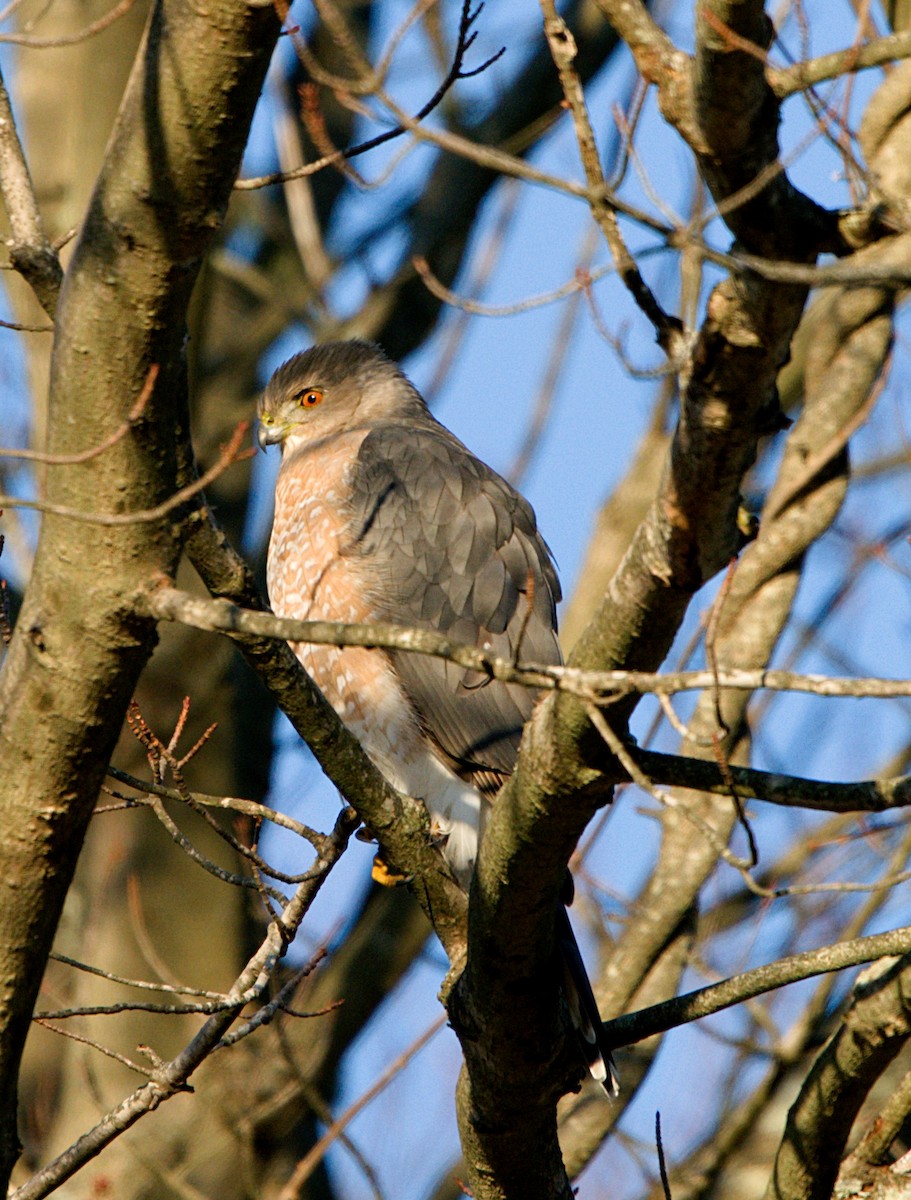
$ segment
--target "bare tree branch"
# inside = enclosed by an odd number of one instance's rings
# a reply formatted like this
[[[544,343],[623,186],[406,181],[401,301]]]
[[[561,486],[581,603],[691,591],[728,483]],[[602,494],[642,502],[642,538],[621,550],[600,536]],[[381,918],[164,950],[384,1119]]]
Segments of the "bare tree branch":
[[[545,21],[545,31],[559,74],[566,101],[572,114],[581,159],[589,189],[592,212],[609,246],[617,271],[639,307],[655,328],[657,341],[672,360],[683,354],[682,327],[679,319],[670,317],[661,307],[652,291],[645,282],[621,235],[615,212],[608,198],[607,189],[581,83],[573,65],[577,54],[575,42],[566,23],[557,13],[553,0],[541,0]]]
[[[23,33],[0,33],[0,43],[8,43],[38,49],[46,49],[72,45],[85,41],[102,32],[127,13],[137,0],[119,0],[105,15],[76,32],[62,35],[45,37]]]
[[[787,1125],[766,1194],[767,1200],[819,1200],[830,1195],[838,1173],[839,1159],[855,1117],[872,1084],[905,1045],[911,1033],[911,961],[907,952],[896,963],[887,961],[865,972],[856,983],[853,1001],[836,1034],[819,1055],[789,1113]]]
[[[911,55],[911,32],[901,31],[877,38],[863,44],[850,47],[785,67],[770,67],[767,71],[767,79],[776,96],[781,100],[824,81],[841,77],[847,74],[901,60]]]
[[[46,237],[28,169],[21,146],[9,97],[4,81],[0,76],[0,190],[11,228],[11,237],[8,243],[12,265],[29,283],[45,311],[53,318],[63,275],[59,261]]]
[[[164,1101],[185,1090],[187,1081],[199,1065],[218,1045],[222,1037],[249,1001],[260,996],[268,984],[274,965],[284,954],[302,920],[332,868],[346,848],[348,840],[357,823],[349,809],[341,813],[327,851],[319,856],[311,878],[301,884],[278,918],[270,924],[265,938],[231,988],[225,1008],[209,1018],[189,1044],[171,1061],[156,1066],[149,1081],[127,1098],[61,1155],[11,1194],[10,1200],[39,1200],[49,1194],[120,1134]]]
[[[636,1042],[723,1010],[751,998],[804,979],[892,956],[911,953],[911,927],[903,927],[885,933],[834,944],[783,959],[686,994],[644,1010],[629,1013],[606,1023],[605,1028],[616,1046],[621,1046]]]
[[[428,630],[381,623],[364,625],[279,618],[270,613],[242,608],[223,599],[207,600],[164,584],[148,593],[144,601],[150,614],[161,620],[177,620],[204,630],[228,633],[249,633],[262,637],[319,644],[392,648],[440,657],[494,678],[535,688],[565,691],[590,699],[609,702],[612,696],[653,693],[674,694],[718,686],[739,690],[790,691],[825,697],[897,698],[911,696],[911,681],[873,678],[843,678],[766,669],[727,669],[661,673],[620,669],[602,671],[552,665],[518,664]]]

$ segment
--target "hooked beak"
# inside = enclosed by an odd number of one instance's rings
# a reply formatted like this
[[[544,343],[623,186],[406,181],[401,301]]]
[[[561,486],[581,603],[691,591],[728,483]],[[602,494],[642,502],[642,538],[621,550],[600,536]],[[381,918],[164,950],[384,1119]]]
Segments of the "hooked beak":
[[[256,439],[261,449],[265,451],[268,446],[280,442],[284,433],[281,428],[275,424],[271,418],[268,419],[260,418],[256,433]]]

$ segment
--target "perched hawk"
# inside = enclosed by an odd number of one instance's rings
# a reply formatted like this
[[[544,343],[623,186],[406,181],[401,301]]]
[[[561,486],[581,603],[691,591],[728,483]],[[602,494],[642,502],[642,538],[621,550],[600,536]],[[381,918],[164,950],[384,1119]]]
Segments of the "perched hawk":
[[[439,631],[457,641],[486,648],[496,655],[541,663],[559,663],[555,606],[561,594],[552,559],[528,502],[433,418],[419,393],[375,344],[353,341],[324,344],[291,358],[274,373],[259,404],[259,443],[283,447],[267,572],[270,602],[277,616],[344,622],[390,622]],[[295,654],[387,780],[400,792],[423,799],[456,877],[467,887],[483,827],[485,806],[514,768],[522,730],[537,697],[531,690],[479,676],[442,659],[403,652],[297,643]],[[564,990],[592,1073],[610,1091],[617,1089],[596,1006],[563,906],[557,920],[566,978]]]

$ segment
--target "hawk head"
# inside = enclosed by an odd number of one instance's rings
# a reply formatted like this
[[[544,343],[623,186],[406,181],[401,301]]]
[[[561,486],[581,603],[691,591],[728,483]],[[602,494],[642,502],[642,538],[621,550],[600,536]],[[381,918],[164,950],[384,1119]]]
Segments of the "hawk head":
[[[324,343],[294,356],[274,372],[259,402],[257,439],[262,449],[271,444],[281,444],[285,452],[336,433],[382,421],[426,418],[427,410],[422,398],[398,368],[375,343],[354,340]]]

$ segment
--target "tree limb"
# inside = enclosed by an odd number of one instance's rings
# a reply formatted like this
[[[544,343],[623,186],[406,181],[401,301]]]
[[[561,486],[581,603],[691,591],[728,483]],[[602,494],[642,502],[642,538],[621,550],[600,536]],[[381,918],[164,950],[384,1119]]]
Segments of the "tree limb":
[[[642,1010],[632,1012],[605,1023],[605,1029],[616,1047],[628,1045],[710,1015],[765,993],[798,981],[890,956],[908,954],[911,950],[911,925],[884,933],[838,943],[785,958]]]
[[[30,284],[38,300],[49,316],[54,317],[63,275],[59,261],[46,236],[27,165],[17,131],[9,96],[4,81],[0,75],[0,190],[11,228],[11,237],[8,244],[12,264]]]
[[[840,1156],[855,1118],[871,1086],[911,1037],[911,957],[907,952],[895,963],[886,962],[865,972],[856,983],[853,1001],[834,1037],[820,1053],[791,1108],[765,1200],[828,1200],[838,1174]]]

